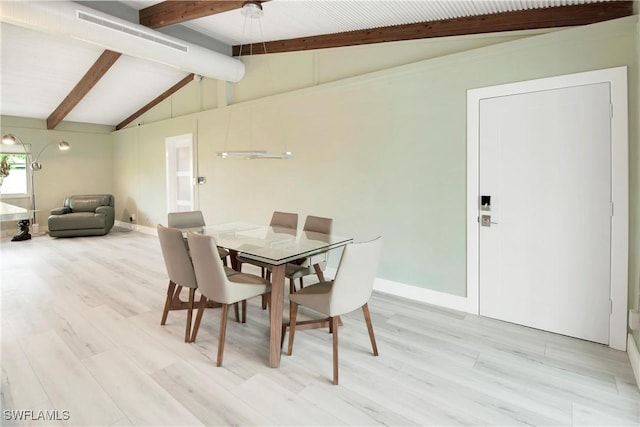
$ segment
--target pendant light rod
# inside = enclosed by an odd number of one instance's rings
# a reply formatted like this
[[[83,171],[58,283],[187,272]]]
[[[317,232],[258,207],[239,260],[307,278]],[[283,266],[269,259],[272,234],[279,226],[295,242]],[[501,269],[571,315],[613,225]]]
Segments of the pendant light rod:
[[[217,151],[217,157],[225,159],[229,158],[258,159],[291,159],[292,153],[286,149],[286,144],[283,137],[283,142],[285,151],[281,152],[271,152],[264,150],[253,150],[253,110],[251,104],[249,107],[249,150],[227,150],[226,148],[229,137],[229,132],[231,125],[231,118],[234,108],[231,104],[229,115],[229,123],[227,127],[225,138],[225,151]],[[262,2],[250,0],[244,2],[241,9],[241,13],[245,17],[243,27],[243,37],[246,33],[247,23],[248,19],[257,19],[261,38],[263,42],[264,53],[266,54],[266,47],[260,19],[264,14]],[[270,66],[266,58],[269,83],[273,85],[273,80]],[[284,136],[284,134],[280,112],[278,111],[279,116],[280,130]],[[249,30],[252,34],[253,26],[249,24]],[[242,55],[242,43],[240,46],[240,55]],[[253,42],[248,45],[252,48]]]

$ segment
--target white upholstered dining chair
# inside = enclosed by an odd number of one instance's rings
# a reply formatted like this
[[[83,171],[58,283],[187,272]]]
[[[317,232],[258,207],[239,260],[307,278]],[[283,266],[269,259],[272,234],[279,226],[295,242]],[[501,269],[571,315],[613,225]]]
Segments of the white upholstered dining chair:
[[[188,228],[194,228],[207,226],[206,225],[202,212],[198,210],[196,211],[172,212],[168,213],[168,225],[169,227],[185,229]],[[223,248],[217,247],[220,258],[224,261],[224,265],[228,266],[229,251]]]
[[[297,261],[286,265],[285,270],[285,278],[289,279],[290,294],[296,291],[295,281],[299,279],[300,288],[304,288],[303,279],[306,276],[315,274],[318,275],[318,280],[323,281],[324,279],[322,272],[325,268],[327,263],[327,252],[323,252]],[[331,234],[333,220],[329,218],[307,215],[303,228],[303,232],[310,233]],[[268,271],[266,278],[270,278],[270,266],[267,266]]]
[[[293,345],[296,328],[296,321],[298,306],[303,305],[328,317],[333,345],[333,384],[338,384],[338,317],[362,307],[374,356],[378,356],[378,351],[368,306],[368,302],[371,296],[381,251],[382,237],[367,242],[348,244],[344,250],[334,280],[319,283],[315,285],[306,287],[290,295],[290,319],[288,353],[292,355]]]
[[[253,297],[270,294],[271,285],[266,279],[252,274],[238,273],[230,276],[226,276],[222,261],[215,254],[215,243],[211,237],[188,232],[187,237],[196,278],[198,282],[199,290],[202,295],[198,307],[198,311],[194,325],[191,341],[195,341],[202,318],[205,306],[209,299],[222,305],[216,366],[222,366],[227,321],[228,305],[242,301],[242,322],[246,323],[246,300]]]
[[[277,227],[280,233],[289,231],[293,234],[296,233],[298,221],[298,214],[284,212],[274,211],[269,225],[272,227]],[[266,269],[269,265],[253,259],[245,258],[240,255],[237,257],[238,265],[238,270],[241,271],[243,262],[244,263],[255,265],[261,268],[261,273],[262,277],[265,277]]]

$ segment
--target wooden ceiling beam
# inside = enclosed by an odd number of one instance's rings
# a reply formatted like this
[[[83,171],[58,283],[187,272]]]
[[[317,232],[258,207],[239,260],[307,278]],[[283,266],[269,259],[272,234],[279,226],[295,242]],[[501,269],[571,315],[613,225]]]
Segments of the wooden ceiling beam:
[[[216,0],[210,1],[166,1],[150,6],[139,11],[139,24],[152,28],[158,28],[212,15],[232,10],[241,8],[245,1],[225,0],[222,1]]]
[[[86,95],[106,73],[121,55],[121,53],[105,50],[92,66],[61,103],[47,119],[47,129],[54,129]]]
[[[633,14],[633,1],[614,1],[606,2],[544,8],[450,19],[348,32],[275,41],[250,45],[243,45],[242,55],[263,54],[265,48],[268,53],[275,53],[350,46],[397,41],[495,32],[551,28],[585,25],[628,16]],[[233,56],[239,56],[240,46],[233,46]]]
[[[194,73],[191,73],[167,90],[150,102],[127,118],[116,126],[116,130],[120,130],[135,120],[143,114],[148,111],[192,81],[193,81],[194,77]]]

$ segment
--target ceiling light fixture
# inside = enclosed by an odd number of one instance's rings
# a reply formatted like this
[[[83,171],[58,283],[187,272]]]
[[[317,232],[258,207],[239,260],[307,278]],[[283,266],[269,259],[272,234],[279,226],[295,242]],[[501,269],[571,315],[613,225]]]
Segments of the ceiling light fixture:
[[[271,152],[264,150],[226,150],[227,142],[229,138],[229,130],[231,123],[231,118],[234,106],[230,106],[229,122],[225,139],[225,150],[217,152],[217,156],[224,159],[230,158],[257,159],[287,159],[291,157],[292,153],[286,150],[286,143],[284,152]],[[245,17],[243,29],[243,39],[246,38],[245,30],[247,29],[247,19],[258,20],[258,24],[263,45],[264,55],[266,62],[268,60],[265,42],[260,21],[264,14],[263,8],[260,1],[249,0],[244,2],[241,9],[241,14]],[[251,149],[253,144],[253,117],[251,104],[249,107],[249,144]],[[267,62],[267,66],[270,82],[272,82],[271,70]],[[241,43],[238,56],[242,56],[242,49],[243,45]],[[249,30],[251,35],[253,29],[251,23]],[[251,48],[253,44],[253,40],[248,40]],[[283,135],[282,125],[280,130]],[[252,50],[248,55],[252,56]],[[283,145],[284,143],[284,135],[283,137]]]
[[[257,19],[261,18],[264,14],[263,8],[260,1],[245,1],[242,6],[241,10],[241,14],[246,17],[252,18],[253,19]]]

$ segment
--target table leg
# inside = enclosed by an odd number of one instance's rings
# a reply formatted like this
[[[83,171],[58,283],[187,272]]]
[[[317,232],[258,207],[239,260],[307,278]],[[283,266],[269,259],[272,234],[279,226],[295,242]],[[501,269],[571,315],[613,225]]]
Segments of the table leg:
[[[284,298],[285,264],[272,267],[271,278],[272,287],[271,294],[270,323],[270,352],[269,359],[270,367],[275,368],[279,367],[280,362],[283,312]]]
[[[231,263],[231,266],[233,270],[240,271],[240,264],[237,259],[238,251],[234,250],[229,250]]]

